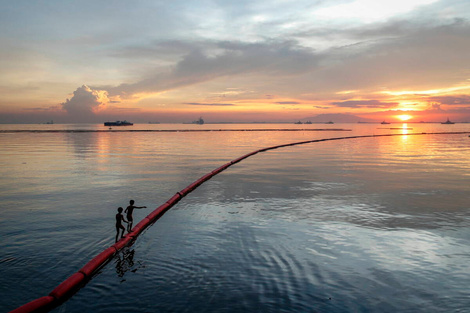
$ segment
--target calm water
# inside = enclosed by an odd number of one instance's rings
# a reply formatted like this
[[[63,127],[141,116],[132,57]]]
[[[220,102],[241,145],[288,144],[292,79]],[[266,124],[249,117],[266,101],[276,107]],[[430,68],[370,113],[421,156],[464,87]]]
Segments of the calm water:
[[[0,133],[0,249],[0,312],[6,312],[36,298],[46,295],[57,285],[114,242],[114,217],[117,207],[126,206],[130,198],[149,209],[135,210],[134,219],[139,220],[197,178],[235,158],[261,148],[298,141],[347,136],[394,133],[402,136],[329,141],[278,149],[258,154],[227,169],[187,196],[138,238],[134,245],[124,250],[72,298],[52,312],[466,312],[470,312],[470,139],[467,134],[439,135],[409,135],[424,132],[470,131],[470,124],[440,125],[436,124],[234,125],[135,125],[133,129],[185,130],[232,129],[238,131],[184,132],[108,132]],[[107,129],[100,125],[0,125],[0,130],[40,130]],[[244,131],[240,130],[306,128],[344,128],[352,131]]]

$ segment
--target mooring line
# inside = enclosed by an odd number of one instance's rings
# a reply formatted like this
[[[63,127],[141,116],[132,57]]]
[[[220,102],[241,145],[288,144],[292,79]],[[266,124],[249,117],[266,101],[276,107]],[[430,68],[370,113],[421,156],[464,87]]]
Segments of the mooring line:
[[[278,145],[260,149],[244,155],[229,162],[204,175],[174,195],[167,201],[158,207],[135,226],[132,230],[116,243],[106,249],[96,256],[77,272],[73,274],[60,284],[46,296],[41,297],[25,304],[9,312],[12,313],[48,312],[66,301],[81,288],[104,266],[119,252],[126,246],[130,246],[143,231],[154,223],[167,211],[180,201],[184,197],[214,176],[235,164],[258,153],[285,147],[293,146],[311,143],[320,142],[363,138],[401,136],[424,135],[440,135],[463,134],[470,134],[470,132],[430,132],[402,134],[387,134],[340,137],[310,140]]]

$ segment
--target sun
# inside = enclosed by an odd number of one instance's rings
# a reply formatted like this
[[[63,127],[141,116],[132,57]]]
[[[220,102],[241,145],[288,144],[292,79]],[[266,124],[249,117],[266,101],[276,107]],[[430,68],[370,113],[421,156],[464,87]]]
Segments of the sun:
[[[407,121],[412,118],[412,116],[407,114],[404,114],[402,115],[395,116],[402,121]]]

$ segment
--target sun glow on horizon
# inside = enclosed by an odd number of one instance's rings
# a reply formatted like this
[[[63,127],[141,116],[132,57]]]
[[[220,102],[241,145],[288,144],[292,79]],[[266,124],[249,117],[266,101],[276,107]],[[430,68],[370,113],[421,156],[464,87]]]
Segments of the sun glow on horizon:
[[[399,115],[395,116],[400,120],[403,121],[407,121],[411,119],[412,117],[411,115],[405,114],[401,114],[403,115]]]

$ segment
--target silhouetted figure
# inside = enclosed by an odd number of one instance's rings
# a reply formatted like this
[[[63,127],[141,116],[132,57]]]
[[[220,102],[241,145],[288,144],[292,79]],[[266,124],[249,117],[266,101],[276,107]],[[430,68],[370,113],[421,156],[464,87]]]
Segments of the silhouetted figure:
[[[118,212],[116,215],[116,233],[117,231],[116,238],[116,242],[118,241],[120,232],[122,228],[122,232],[121,237],[122,239],[124,235],[125,228],[122,224],[122,222],[128,223],[129,222],[125,220],[123,215],[122,214],[123,208],[121,207],[117,208]]]
[[[134,206],[134,200],[130,200],[130,205],[126,208],[125,212],[127,215],[128,222],[127,231],[130,232],[132,228],[133,222],[133,218],[132,213],[133,215],[133,210],[136,209],[146,208],[146,206],[138,207],[139,206]]]

